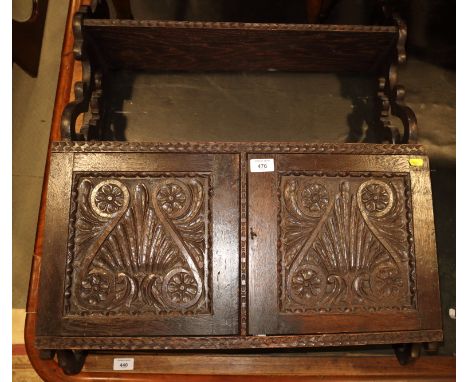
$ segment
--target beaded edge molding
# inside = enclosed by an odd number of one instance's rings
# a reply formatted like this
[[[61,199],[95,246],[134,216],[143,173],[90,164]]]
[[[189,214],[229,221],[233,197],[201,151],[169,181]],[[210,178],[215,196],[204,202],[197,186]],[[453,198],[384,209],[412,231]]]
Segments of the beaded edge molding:
[[[58,349],[65,348],[99,350],[117,350],[121,349],[136,350],[197,349],[230,349],[235,348],[239,349],[260,348],[299,348],[333,346],[345,346],[400,343],[439,342],[443,340],[443,334],[441,330],[424,330],[420,331],[411,331],[376,333],[349,333],[291,336],[249,336],[227,337],[48,337],[36,337],[36,347],[44,349]]]
[[[171,21],[149,20],[130,20],[108,19],[86,19],[83,26],[90,27],[111,26],[118,27],[149,27],[172,28],[192,28],[215,29],[230,29],[253,30],[276,30],[299,31],[315,31],[319,32],[324,31],[351,32],[372,32],[395,33],[399,29],[395,26],[363,25],[302,24],[266,23],[219,22],[187,21]]]
[[[290,143],[256,142],[252,143],[244,142],[179,142],[175,143],[145,142],[96,141],[58,141],[52,143],[51,152],[101,152],[105,153],[118,152],[166,152],[227,153],[233,153],[244,152],[253,153],[257,152],[274,153],[314,153],[337,154],[386,155],[427,155],[422,145],[407,144],[403,145],[387,144],[376,144],[346,143],[342,144],[322,143],[309,144],[305,143]]]

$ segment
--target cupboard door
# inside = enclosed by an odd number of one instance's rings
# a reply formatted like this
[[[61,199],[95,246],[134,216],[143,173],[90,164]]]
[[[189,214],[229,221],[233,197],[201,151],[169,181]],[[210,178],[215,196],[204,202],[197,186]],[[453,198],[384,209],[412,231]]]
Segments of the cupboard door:
[[[38,336],[151,336],[174,335],[225,335],[238,333],[239,227],[239,156],[229,154],[114,153],[52,153],[48,193],[44,250],[41,273]]]
[[[279,154],[274,156],[252,155],[248,158],[274,158],[276,169],[272,172],[249,172],[248,180],[249,232],[249,334],[310,334],[315,333],[397,331],[440,328],[440,309],[431,194],[427,158],[391,155]]]

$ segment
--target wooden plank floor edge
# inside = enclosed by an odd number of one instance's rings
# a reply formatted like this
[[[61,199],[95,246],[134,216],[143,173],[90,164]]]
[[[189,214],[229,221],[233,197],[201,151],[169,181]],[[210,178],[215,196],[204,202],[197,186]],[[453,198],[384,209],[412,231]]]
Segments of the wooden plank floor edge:
[[[40,377],[46,381],[179,381],[238,381],[242,379],[246,380],[246,375],[211,375],[166,374],[132,373],[128,374],[112,372],[98,372],[84,371],[78,375],[70,376],[65,375],[55,360],[41,360],[38,351],[34,345],[37,305],[38,301],[37,296],[42,250],[43,234],[51,142],[60,140],[60,122],[63,109],[72,97],[72,86],[75,79],[80,76],[80,68],[76,65],[73,55],[73,38],[72,27],[73,15],[81,5],[88,5],[91,0],[70,0],[63,44],[61,61],[49,141],[48,154],[45,169],[41,199],[30,279],[26,313],[25,333],[25,346],[27,354],[32,365]],[[404,367],[399,366],[394,357],[359,357],[359,362],[366,366],[367,375],[356,374],[355,363],[357,357],[327,357],[326,370],[323,363],[326,358],[307,358],[308,364],[307,369],[313,371],[316,375],[288,375],[284,374],[272,376],[271,374],[259,375],[248,374],[247,379],[251,381],[263,381],[268,380],[269,382],[289,380],[302,381],[319,379],[324,380],[376,380],[407,380],[442,381],[455,380],[455,357],[432,356],[419,359],[415,365]],[[382,362],[388,362],[387,368],[382,368]],[[20,348],[13,348],[13,351],[21,352]],[[328,377],[322,375],[328,369]],[[85,371],[91,365],[85,364]],[[369,372],[373,367],[375,372]],[[414,373],[415,367],[419,372]],[[410,370],[414,372],[408,374]]]

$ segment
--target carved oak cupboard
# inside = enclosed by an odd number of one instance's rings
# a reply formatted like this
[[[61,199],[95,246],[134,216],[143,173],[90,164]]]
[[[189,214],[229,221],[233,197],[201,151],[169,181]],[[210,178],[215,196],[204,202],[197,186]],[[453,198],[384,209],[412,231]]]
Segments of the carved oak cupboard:
[[[74,58],[81,63],[82,80],[75,84],[75,98],[63,108],[60,140],[52,143],[34,344],[48,360],[57,352],[59,364],[69,375],[80,371],[88,350],[171,350],[297,348],[382,344],[394,344],[398,360],[403,364],[416,357],[421,343],[433,345],[442,340],[439,288],[428,158],[418,144],[416,116],[404,102],[404,88],[397,83],[397,66],[405,61],[406,28],[401,19],[389,11],[385,1],[380,25],[347,25],[218,23],[141,20],[110,20],[105,2],[99,0],[94,10],[84,6],[74,15]],[[205,71],[263,71],[269,70],[362,73],[375,76],[376,92],[367,138],[381,144],[340,144],[260,142],[145,142],[119,142],[108,124],[110,83],[116,72]],[[268,168],[250,171],[254,159],[270,159]],[[390,113],[399,118],[403,126],[401,133],[389,118]]]
[[[148,349],[230,349],[335,346],[347,345],[436,342],[442,339],[438,283],[428,162],[420,145],[215,143],[173,144],[100,142],[59,142],[53,144],[48,195],[36,343],[39,348],[49,350],[75,350]],[[267,172],[250,172],[250,159],[274,159],[274,170]]]

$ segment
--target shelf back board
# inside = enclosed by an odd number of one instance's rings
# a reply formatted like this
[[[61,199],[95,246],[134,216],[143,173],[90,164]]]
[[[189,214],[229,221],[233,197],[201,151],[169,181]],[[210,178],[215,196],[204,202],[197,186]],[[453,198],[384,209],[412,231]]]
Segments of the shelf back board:
[[[375,72],[389,59],[398,37],[398,29],[394,26],[328,25],[308,24],[259,24],[215,22],[187,22],[86,19],[83,26],[85,34],[112,69],[124,69],[150,71],[295,71],[322,72]]]

